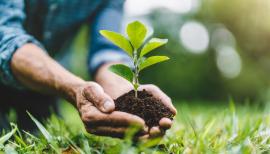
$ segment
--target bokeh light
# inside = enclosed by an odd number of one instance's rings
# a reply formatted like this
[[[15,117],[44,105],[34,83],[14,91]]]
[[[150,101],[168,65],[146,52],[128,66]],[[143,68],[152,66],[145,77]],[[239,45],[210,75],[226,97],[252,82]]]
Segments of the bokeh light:
[[[237,77],[240,73],[242,68],[241,59],[239,55],[235,49],[230,46],[220,46],[217,50],[217,66],[219,70],[222,74],[224,77],[229,78],[233,78]]]
[[[231,32],[225,27],[221,25],[217,26],[213,31],[211,37],[211,45],[214,49],[218,49],[220,45],[227,46],[235,47],[236,46],[236,42],[235,38]]]
[[[200,23],[196,21],[190,21],[186,23],[181,27],[179,35],[180,35],[180,39],[184,47],[189,51],[193,53],[201,53],[205,52],[208,47],[209,43],[209,35],[207,29]]]
[[[189,13],[189,12],[197,10],[197,9],[199,5],[199,1],[197,0],[127,0],[125,4],[125,11],[126,15],[131,16],[138,16],[150,13],[153,10],[159,8],[165,8],[171,10],[172,12],[179,13]]]
[[[205,1],[195,0],[125,0],[124,15],[125,19],[123,27],[129,22],[137,20],[147,24],[150,36],[153,31],[152,26],[155,30],[154,37],[165,38],[169,39],[168,44],[159,50],[173,59],[170,62],[149,71],[149,74],[145,74],[141,82],[158,84],[162,88],[172,97],[180,99],[185,98],[225,99],[229,94],[238,100],[249,98],[255,99],[262,96],[260,92],[268,88],[270,83],[269,79],[270,69],[269,57],[270,23],[268,19],[270,2],[262,1],[248,1],[242,0],[220,1],[206,0]],[[208,90],[204,89],[205,85],[212,87],[215,91],[215,95],[212,95],[212,90]],[[166,79],[157,76],[160,74],[168,74],[171,79]],[[165,69],[168,67],[172,69]]]

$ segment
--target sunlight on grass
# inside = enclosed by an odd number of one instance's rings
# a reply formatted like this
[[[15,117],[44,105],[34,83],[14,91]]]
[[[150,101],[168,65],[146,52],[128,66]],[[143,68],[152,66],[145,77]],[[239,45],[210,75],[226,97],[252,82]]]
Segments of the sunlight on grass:
[[[125,140],[114,139],[107,137],[100,137],[92,135],[86,133],[75,109],[67,103],[63,103],[61,112],[63,116],[60,118],[53,114],[47,121],[41,123],[44,125],[38,128],[46,128],[46,132],[53,136],[50,142],[40,133],[37,137],[31,134],[20,130],[16,130],[16,134],[12,131],[16,128],[13,124],[13,130],[2,133],[2,137],[13,135],[11,138],[0,146],[0,151],[5,152],[11,151],[14,153],[24,153],[28,152],[43,153],[57,153],[61,152],[72,153],[129,153],[138,153],[143,151],[146,153],[261,153],[270,151],[270,144],[269,140],[270,136],[270,117],[268,109],[263,109],[256,106],[242,105],[237,106],[231,101],[229,105],[215,104],[200,104],[178,103],[178,114],[172,129],[168,131],[166,136],[156,146],[156,141],[152,141],[133,143],[128,136]]]

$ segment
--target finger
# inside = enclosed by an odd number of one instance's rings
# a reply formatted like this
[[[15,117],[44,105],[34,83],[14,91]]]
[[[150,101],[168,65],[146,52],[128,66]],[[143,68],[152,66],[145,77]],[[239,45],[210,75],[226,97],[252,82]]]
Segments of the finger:
[[[151,138],[163,136],[165,133],[165,131],[164,131],[158,127],[156,126],[154,127],[152,127],[149,132]]]
[[[123,112],[117,111],[115,111],[109,114],[103,113],[93,106],[91,106],[88,110],[83,116],[83,120],[87,126],[87,127],[104,126],[129,126],[134,125],[142,129],[147,131],[148,128],[147,127],[145,124],[144,120],[137,116]]]
[[[111,112],[115,109],[115,105],[114,102],[110,96],[106,94],[101,86],[96,83],[90,83],[92,84],[84,88],[83,94],[86,98],[87,100],[91,102],[101,111],[107,113],[107,112]]]
[[[171,128],[173,122],[171,122],[173,121],[168,118],[162,118],[159,122],[159,126],[163,129],[167,130],[167,129]]]
[[[150,136],[151,135],[148,134],[138,137],[139,142],[140,141],[144,141],[150,138]]]
[[[144,85],[140,87],[139,86],[139,90],[143,90],[144,89],[148,92],[152,94],[153,96],[154,97],[161,100],[161,102],[169,108],[174,115],[178,114],[177,113],[177,112],[176,108],[173,105],[171,99],[162,91],[157,87],[154,85],[150,85],[150,84],[148,85]]]
[[[124,137],[127,130],[127,128],[125,127],[116,127],[118,128],[113,127],[99,126],[100,127],[90,128],[86,130],[89,132],[89,133],[101,136],[108,136],[122,138]]]

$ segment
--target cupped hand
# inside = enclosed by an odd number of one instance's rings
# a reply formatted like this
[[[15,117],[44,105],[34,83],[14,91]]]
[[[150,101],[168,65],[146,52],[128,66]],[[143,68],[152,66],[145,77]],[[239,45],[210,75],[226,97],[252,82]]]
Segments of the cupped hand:
[[[137,116],[123,112],[118,111],[114,111],[115,106],[113,101],[111,97],[105,93],[101,86],[94,82],[87,82],[79,88],[76,93],[76,97],[77,107],[81,116],[83,122],[87,131],[92,134],[104,136],[118,137],[122,138],[125,134],[130,125],[137,125],[140,129],[139,135],[143,135],[146,134],[148,129],[145,124],[144,120]]]
[[[157,99],[161,100],[162,103],[167,107],[168,107],[175,117],[176,113],[177,115],[177,111],[176,109],[173,105],[171,100],[161,89],[156,86],[152,84],[145,84],[147,85],[142,85],[137,89],[141,91],[144,90],[145,90],[151,94]],[[173,123],[174,122],[170,119],[165,117],[159,121],[159,126],[155,126],[151,128],[150,127],[149,133],[144,136],[145,138],[152,137],[156,137],[164,135],[165,131],[171,127]]]
[[[104,64],[99,70],[96,75],[95,79],[104,89],[104,90],[111,98],[115,99],[133,89],[133,87],[128,81],[117,75],[109,71],[108,68],[111,64]],[[161,90],[157,86],[150,84],[146,84],[148,85],[140,85],[139,90],[143,90],[143,89],[152,94],[155,98],[160,99],[162,103],[169,108],[174,115],[176,115],[177,111],[173,105],[171,99]],[[164,135],[166,130],[172,127],[173,122],[171,119],[163,117],[159,122],[159,126],[154,126],[156,127],[149,128],[148,133],[143,136],[142,138],[147,138],[163,136]]]

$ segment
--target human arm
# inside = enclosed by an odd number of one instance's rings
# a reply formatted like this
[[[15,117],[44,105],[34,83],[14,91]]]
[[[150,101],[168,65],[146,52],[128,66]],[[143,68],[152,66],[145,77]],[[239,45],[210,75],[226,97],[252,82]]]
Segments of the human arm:
[[[115,112],[111,113],[114,108],[114,105],[112,100],[96,82],[87,82],[72,74],[66,70],[49,56],[46,54],[45,50],[39,42],[32,36],[27,33],[23,27],[25,17],[24,8],[24,1],[22,0],[13,1],[0,0],[0,76],[1,84],[22,90],[28,90],[30,89],[42,93],[50,94],[64,97],[74,104],[77,107],[82,119],[86,126],[87,130],[95,134],[101,134],[106,130],[107,135],[115,136],[127,129],[129,123],[136,123],[143,127],[144,123],[143,120],[137,117],[123,113]],[[121,129],[117,126],[111,126],[111,121],[122,124]],[[109,105],[103,106],[109,101]]]
[[[40,48],[32,44],[26,44],[17,50],[14,54],[11,63],[12,70],[15,76],[22,84],[28,88],[38,92],[62,96],[74,104],[77,108],[86,127],[87,131],[94,134],[118,137],[122,137],[130,125],[135,124],[143,129],[145,126],[144,121],[140,118],[136,116],[122,112],[113,111],[114,109],[114,103],[110,96],[106,94],[101,86],[94,82],[87,82],[74,75],[66,70],[49,56]]]

